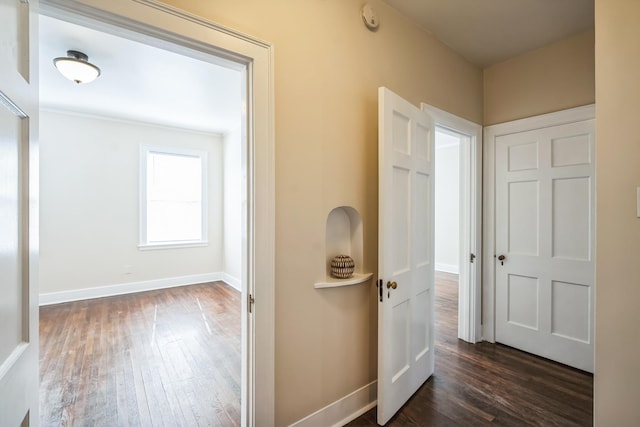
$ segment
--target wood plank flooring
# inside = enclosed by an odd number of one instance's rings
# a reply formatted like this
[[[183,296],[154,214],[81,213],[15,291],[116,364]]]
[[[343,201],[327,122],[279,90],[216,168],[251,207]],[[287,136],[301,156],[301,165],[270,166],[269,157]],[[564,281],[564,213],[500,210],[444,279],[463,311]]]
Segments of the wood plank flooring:
[[[436,272],[436,351],[435,374],[418,391],[387,425],[392,426],[481,426],[485,425],[508,426],[591,426],[593,417],[593,375],[504,346],[487,343],[469,344],[457,339],[457,275]],[[364,426],[376,425],[376,407],[347,425]]]
[[[40,312],[40,426],[240,426],[241,329],[241,293],[223,283],[218,282],[41,307]]]
[[[240,293],[222,283],[213,283],[41,307],[40,312],[41,426],[238,426],[240,422]],[[457,276],[437,272],[436,301],[436,372],[390,422],[389,426],[476,426],[489,425],[512,426],[592,426],[592,397],[593,379],[591,375],[508,347],[486,343],[471,345],[457,339]],[[376,413],[374,408],[348,425],[367,426],[376,425]]]

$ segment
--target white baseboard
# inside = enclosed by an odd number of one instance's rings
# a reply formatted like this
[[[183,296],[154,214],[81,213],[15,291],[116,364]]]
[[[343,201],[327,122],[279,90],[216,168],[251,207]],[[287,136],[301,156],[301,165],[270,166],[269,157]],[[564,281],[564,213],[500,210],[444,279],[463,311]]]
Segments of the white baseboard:
[[[241,280],[225,272],[223,273],[222,274],[222,280],[229,285],[239,291],[242,292],[242,285]]]
[[[40,306],[80,300],[90,299],[159,289],[224,280],[222,272],[201,274],[160,279],[145,281],[125,283],[98,287],[39,294],[39,302]]]
[[[455,265],[439,263],[435,262],[435,270],[438,271],[450,273],[455,274],[459,274],[459,266]]]
[[[341,427],[373,408],[377,403],[377,381],[373,381],[357,390],[298,421],[289,427],[325,427],[329,426],[336,427]]]

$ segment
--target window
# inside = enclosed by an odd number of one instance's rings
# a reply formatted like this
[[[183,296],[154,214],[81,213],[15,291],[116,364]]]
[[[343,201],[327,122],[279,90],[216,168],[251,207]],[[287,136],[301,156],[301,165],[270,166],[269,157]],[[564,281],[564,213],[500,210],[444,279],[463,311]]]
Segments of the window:
[[[140,178],[141,188],[140,211],[140,248],[157,248],[183,246],[198,246],[207,244],[207,199],[206,195],[207,157],[205,151],[141,146],[141,158]]]

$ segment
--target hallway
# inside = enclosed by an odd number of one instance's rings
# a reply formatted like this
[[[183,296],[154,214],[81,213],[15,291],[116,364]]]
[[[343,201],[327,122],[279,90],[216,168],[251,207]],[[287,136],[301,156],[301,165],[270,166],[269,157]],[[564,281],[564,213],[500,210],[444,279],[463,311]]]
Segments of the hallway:
[[[435,374],[416,393],[387,425],[392,426],[480,426],[485,425],[508,426],[591,426],[593,422],[593,375],[498,344],[482,343],[472,345],[457,339],[457,318],[458,276],[452,274],[436,272],[436,291],[435,295],[436,317],[435,333],[436,349]],[[350,427],[376,425],[376,407],[350,423]]]

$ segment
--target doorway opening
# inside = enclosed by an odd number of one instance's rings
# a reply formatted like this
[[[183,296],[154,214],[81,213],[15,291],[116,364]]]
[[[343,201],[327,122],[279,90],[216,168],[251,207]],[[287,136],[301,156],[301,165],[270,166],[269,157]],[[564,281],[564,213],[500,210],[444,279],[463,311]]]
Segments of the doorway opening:
[[[247,73],[237,64],[229,64],[218,57],[212,63],[186,49],[178,53],[101,31],[42,15],[40,19],[41,85],[40,114],[41,166],[41,227],[40,292],[51,303],[204,283],[220,288],[220,280],[242,292],[242,236],[247,234],[242,218],[242,176],[246,176],[241,157],[245,123],[241,108]],[[147,412],[138,409],[144,401],[152,416],[174,392],[194,396],[186,407],[178,405],[162,416],[181,422],[187,412],[207,414],[205,400],[199,402],[196,387],[216,380],[214,389],[227,391],[215,396],[216,404],[223,408],[225,424],[241,424],[241,343],[247,338],[224,331],[240,329],[241,303],[245,298],[229,289],[199,294],[194,287],[192,297],[156,298],[157,302],[143,302],[126,309],[118,305],[110,307],[113,328],[104,327],[98,341],[76,337],[61,353],[78,352],[87,355],[86,342],[97,354],[126,352],[134,362],[119,370],[123,364],[117,353],[109,358],[107,372],[122,374],[123,389],[115,388],[119,399],[139,402],[125,409],[143,419]],[[97,81],[81,85],[64,79],[53,66],[51,59],[68,49],[84,51],[103,69]],[[86,357],[72,381],[78,387],[62,395],[97,407],[98,388],[109,384],[108,375],[95,379],[86,371],[100,369],[94,358]],[[188,360],[219,366],[215,358],[201,360],[197,345],[227,354],[226,371],[192,373]],[[138,317],[153,330],[146,331],[145,350],[138,347],[131,335],[145,335],[144,328],[134,328],[117,314]],[[174,314],[167,300],[177,300],[192,319],[201,315],[203,324],[184,328],[191,318]],[[45,393],[58,388],[55,370],[42,378]],[[197,170],[190,163],[187,170],[176,168],[170,160],[197,160]],[[97,419],[86,411],[72,417],[82,423]],[[223,314],[208,300],[218,297],[220,305],[229,304]],[[56,412],[61,408],[53,402],[40,407]],[[187,337],[200,331],[199,344]],[[227,313],[235,313],[236,318],[217,321]],[[88,313],[94,322],[105,322],[104,318]],[[185,187],[187,175],[199,175]],[[158,377],[144,367],[155,366]],[[192,392],[184,381],[192,377]],[[143,378],[143,385],[136,385],[135,377]],[[160,382],[165,393],[156,393]],[[48,336],[40,340],[46,347]],[[90,313],[94,303],[84,309]]]
[[[238,282],[233,283],[241,288],[242,357],[241,364],[242,424],[253,425],[256,417],[265,421],[273,418],[273,384],[272,380],[273,348],[273,273],[272,251],[273,239],[273,196],[272,153],[273,147],[271,103],[272,99],[270,62],[271,54],[269,45],[244,36],[231,48],[228,39],[234,38],[234,32],[225,29],[224,40],[217,39],[218,27],[206,21],[196,23],[177,12],[162,16],[165,12],[147,6],[116,10],[117,6],[104,5],[97,9],[83,7],[77,11],[54,5],[56,1],[42,1],[42,12],[47,16],[119,35],[197,60],[227,68],[241,75],[238,86],[227,85],[238,89],[242,96],[235,111],[241,123],[231,133],[239,142],[233,157],[240,165],[234,176],[238,191],[234,193],[241,202],[233,218],[241,225],[238,234],[240,239],[234,243],[239,256],[237,263]],[[129,72],[145,74],[144,84],[157,74],[153,68],[145,67],[141,70],[134,67]],[[123,276],[136,274],[135,266],[117,261]],[[253,307],[254,296],[259,288],[261,307]],[[119,135],[115,133],[111,149],[118,152]],[[175,129],[185,127],[166,119],[165,125]],[[196,26],[199,32],[189,39],[185,34]],[[161,279],[151,279],[153,285],[168,285]],[[100,188],[94,188],[98,202],[102,202]],[[201,136],[208,130],[198,129],[191,133]],[[80,260],[73,260],[72,270],[80,266]],[[116,192],[127,188],[111,186],[111,191]],[[127,229],[134,232],[133,247],[138,244],[135,230]],[[120,110],[126,110],[131,105],[120,103]],[[144,116],[148,109],[133,109]],[[145,121],[145,117],[136,117],[133,122]],[[260,287],[256,286],[255,276],[260,277]],[[163,89],[161,94],[168,98],[169,91]],[[108,75],[103,61],[103,78]],[[166,30],[157,30],[160,21]],[[173,116],[180,116],[181,111],[176,109]],[[222,193],[222,178],[217,192]],[[65,158],[71,165],[75,159]],[[258,322],[257,317],[265,317],[264,321]],[[221,147],[228,142],[220,140]],[[70,128],[69,135],[73,135],[74,129]],[[206,90],[202,90],[202,95],[207,96]],[[208,125],[215,117],[209,117]],[[83,202],[95,203],[94,199]],[[58,166],[64,170],[64,163]],[[132,162],[137,163],[137,155]],[[194,252],[194,247],[186,250]],[[156,263],[161,268],[164,263]],[[85,89],[80,86],[72,89]],[[95,54],[91,59],[97,61]]]
[[[482,130],[481,126],[424,103],[420,106],[433,117],[435,124],[435,234],[434,263],[435,270],[447,275],[450,283],[458,282],[458,338],[473,343],[482,341],[481,320],[482,305],[480,280],[481,268],[481,216]]]
[[[459,295],[460,275],[460,269],[462,262],[462,228],[460,211],[461,205],[461,193],[460,189],[461,181],[461,147],[468,142],[469,137],[443,127],[435,126],[435,196],[434,267],[440,280],[436,280],[436,286],[456,287],[455,288],[439,291],[448,295]],[[458,311],[460,297],[456,297],[457,302],[455,311]],[[455,328],[458,329],[457,315]]]
[[[435,270],[456,275],[460,274],[460,235],[460,178],[461,162],[460,148],[468,137],[442,127],[436,127],[435,138],[435,207]]]

